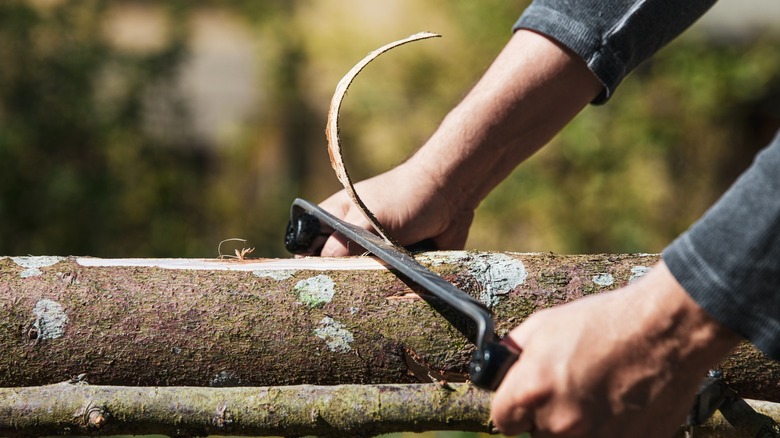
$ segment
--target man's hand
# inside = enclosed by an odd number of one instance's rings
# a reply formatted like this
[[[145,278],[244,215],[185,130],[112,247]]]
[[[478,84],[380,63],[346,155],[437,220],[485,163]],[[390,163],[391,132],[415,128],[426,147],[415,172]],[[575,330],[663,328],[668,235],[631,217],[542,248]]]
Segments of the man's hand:
[[[492,420],[503,433],[510,434],[532,431],[533,437],[671,437],[682,424],[692,404],[696,391],[709,368],[739,341],[739,337],[718,324],[691,300],[662,262],[641,280],[617,291],[589,297],[535,314],[511,332],[506,342],[522,350],[519,360],[510,370],[495,395],[492,408]]]
[[[518,30],[485,74],[459,105],[450,112],[430,139],[404,164],[386,173],[357,184],[356,191],[390,234],[403,245],[410,245],[425,239],[432,239],[438,249],[463,249],[475,209],[484,197],[520,163],[545,144],[590,101],[601,91],[602,85],[578,56],[554,41],[530,31]],[[342,190],[323,202],[321,206],[341,219],[369,229],[370,225]],[[362,249],[347,245],[343,237],[335,235],[326,242],[321,255],[334,256],[360,253]]]
[[[460,207],[449,197],[446,190],[440,188],[429,172],[411,162],[407,162],[389,171],[356,184],[355,189],[379,221],[401,245],[410,245],[430,238],[438,249],[463,249],[474,214],[473,209]],[[343,189],[320,204],[325,209],[343,220],[371,230],[370,224],[349,198]],[[349,242],[339,234],[335,234],[326,241],[321,252],[322,256],[338,256],[362,253],[364,250]]]

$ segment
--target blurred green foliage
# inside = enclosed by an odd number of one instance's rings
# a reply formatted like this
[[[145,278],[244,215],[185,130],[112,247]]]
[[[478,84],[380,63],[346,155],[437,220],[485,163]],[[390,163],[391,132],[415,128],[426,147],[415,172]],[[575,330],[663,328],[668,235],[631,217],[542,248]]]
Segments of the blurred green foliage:
[[[144,99],[151,93],[157,93],[175,106],[175,95],[165,95],[166,83],[173,79],[186,53],[187,34],[180,25],[171,26],[170,38],[160,50],[142,56],[114,50],[106,43],[101,19],[106,15],[107,2],[69,2],[42,11],[25,2],[0,2],[0,59],[4,60],[0,74],[0,252],[7,254],[45,253],[118,255],[147,253],[174,256],[187,250],[189,236],[195,236],[203,222],[191,218],[201,216],[197,191],[205,182],[201,177],[211,165],[207,158],[183,149],[167,147],[144,133]],[[117,76],[120,83],[109,91],[106,81]],[[180,12],[172,5],[165,13],[180,16]]]
[[[245,237],[257,256],[285,256],[280,242],[290,200],[300,195],[318,201],[339,188],[328,162],[323,135],[327,106],[336,83],[367,52],[387,42],[427,29],[445,36],[389,52],[367,68],[352,86],[341,114],[342,139],[352,175],[361,179],[392,167],[421,145],[489,64],[506,41],[524,2],[447,0],[425,2],[227,1],[180,2],[30,1],[11,0],[0,3],[0,239],[0,254],[82,254],[113,257],[215,257],[222,238]],[[749,163],[753,154],[768,141],[778,124],[780,46],[777,34],[765,33],[738,40],[718,40],[694,32],[669,46],[629,76],[608,105],[588,108],[544,150],[519,167],[481,206],[467,247],[480,249],[565,252],[656,252],[692,223]],[[228,134],[205,137],[198,128],[192,100],[181,83],[197,54],[195,19],[219,14],[231,17],[227,25],[241,28],[252,46],[255,105]],[[161,18],[167,30],[152,49],[134,51],[113,42],[116,8],[125,3],[148,9]]]
[[[717,41],[694,36],[675,42],[628,77],[607,105],[585,109],[548,147],[513,174],[482,206],[479,219],[493,223],[494,228],[510,233],[510,239],[492,239],[490,246],[508,248],[502,241],[536,251],[585,252],[658,252],[699,217],[750,163],[755,153],[769,142],[780,125],[780,48],[776,35],[744,41]]]

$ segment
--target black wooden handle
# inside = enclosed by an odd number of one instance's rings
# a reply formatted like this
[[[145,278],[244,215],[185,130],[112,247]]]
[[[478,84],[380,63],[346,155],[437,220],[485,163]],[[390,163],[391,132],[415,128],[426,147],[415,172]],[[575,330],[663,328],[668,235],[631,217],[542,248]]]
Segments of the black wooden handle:
[[[499,343],[487,343],[482,350],[474,351],[470,368],[470,380],[476,386],[488,390],[495,391],[498,387],[511,366],[518,360],[520,354]]]
[[[322,229],[319,219],[312,215],[307,213],[303,213],[291,219],[288,223],[285,235],[285,247],[290,253],[303,255],[315,253],[316,248],[312,248],[314,242],[317,237],[321,235]]]

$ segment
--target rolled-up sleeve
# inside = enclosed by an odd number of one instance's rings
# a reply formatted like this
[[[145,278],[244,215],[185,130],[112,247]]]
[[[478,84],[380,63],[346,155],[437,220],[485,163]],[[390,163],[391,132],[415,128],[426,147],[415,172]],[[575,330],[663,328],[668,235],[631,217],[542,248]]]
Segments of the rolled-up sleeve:
[[[535,0],[524,12],[514,26],[514,30],[527,29],[550,37],[580,55],[604,86],[604,90],[593,103],[602,103],[609,99],[625,76],[640,63],[652,55],[686,29],[714,4],[715,0],[684,1],[672,0],[646,0],[642,1],[610,0]]]

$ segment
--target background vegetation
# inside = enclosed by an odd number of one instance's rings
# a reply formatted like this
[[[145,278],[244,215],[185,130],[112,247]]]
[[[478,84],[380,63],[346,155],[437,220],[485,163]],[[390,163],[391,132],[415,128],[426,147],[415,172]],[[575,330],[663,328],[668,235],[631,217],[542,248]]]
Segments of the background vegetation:
[[[324,133],[327,106],[338,79],[362,56],[382,44],[422,30],[441,32],[445,38],[418,43],[383,56],[363,72],[351,89],[342,114],[342,139],[351,171],[359,179],[393,167],[420,146],[485,69],[504,44],[525,3],[508,0],[401,2],[254,1],[84,2],[10,0],[0,3],[0,234],[0,254],[80,254],[111,257],[215,257],[221,239],[243,236],[260,256],[286,256],[280,243],[290,201],[297,196],[320,200],[340,188],[327,161]],[[561,252],[656,252],[692,223],[749,163],[754,153],[769,141],[780,121],[780,35],[767,28],[735,40],[690,31],[629,77],[608,105],[587,108],[553,143],[522,166],[481,205],[467,246],[474,249]],[[228,90],[235,97],[208,100],[193,92],[192,75],[205,49],[212,52],[223,69],[201,79],[201,90]],[[122,35],[132,14],[141,14],[148,31]],[[246,62],[233,67],[218,56],[244,47]],[[245,86],[220,72],[249,77]]]

